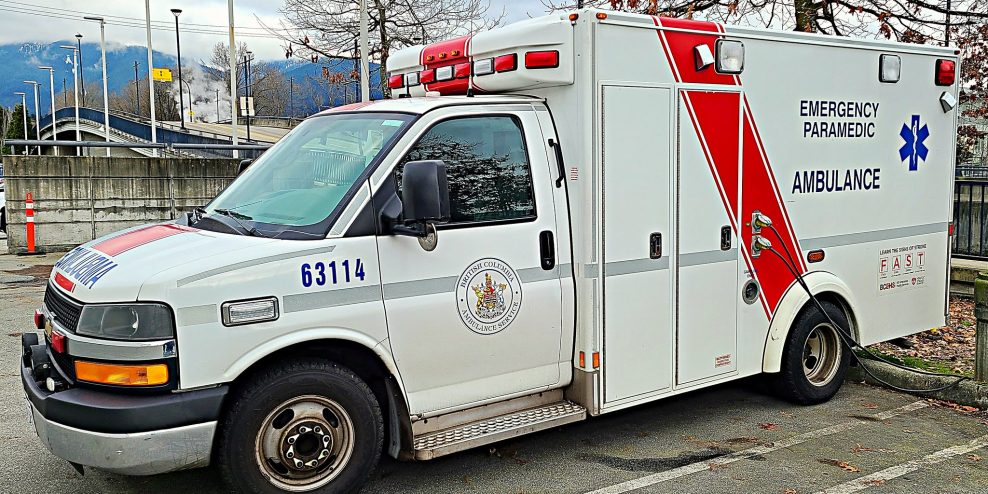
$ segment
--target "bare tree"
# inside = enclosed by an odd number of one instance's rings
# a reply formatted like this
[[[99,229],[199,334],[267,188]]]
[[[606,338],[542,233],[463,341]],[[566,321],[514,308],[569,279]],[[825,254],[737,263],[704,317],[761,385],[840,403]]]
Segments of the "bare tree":
[[[283,73],[271,64],[257,60],[251,58],[249,78],[251,94],[254,98],[255,112],[259,115],[267,115],[282,116],[289,105],[289,84]],[[222,81],[225,87],[229,88],[229,49],[225,43],[220,42],[213,46],[212,54],[208,62],[200,62],[200,65],[208,67],[208,75],[215,80]],[[249,53],[248,44],[240,42],[237,47],[237,69],[238,95],[246,95],[247,83],[244,59]]]
[[[489,15],[490,4],[482,0],[367,0],[369,23],[369,59],[378,64],[380,90],[389,96],[385,75],[388,56],[395,50],[403,47],[436,41],[493,28],[501,23],[504,13],[495,16]],[[283,40],[287,58],[295,57],[315,63],[335,58],[356,58],[359,35],[359,2],[351,0],[286,0],[280,11],[285,16],[277,28],[266,26],[269,32]]]
[[[952,34],[967,26],[982,24],[988,17],[988,2],[984,0],[954,0],[949,11],[945,3],[922,0],[659,0],[584,0],[584,6],[677,17],[700,18],[708,20],[761,26],[773,28],[858,37],[881,37],[906,42],[927,42],[945,39],[948,23]],[[567,1],[542,0],[548,10],[565,10],[573,7],[574,3]]]

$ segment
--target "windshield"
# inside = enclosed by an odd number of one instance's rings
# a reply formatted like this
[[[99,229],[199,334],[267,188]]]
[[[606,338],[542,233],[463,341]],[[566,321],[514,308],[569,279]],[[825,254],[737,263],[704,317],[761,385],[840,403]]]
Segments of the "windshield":
[[[393,141],[414,117],[406,114],[376,113],[344,113],[344,114],[320,116],[306,120],[265,153],[204,209],[206,214],[220,214],[244,221],[283,227],[302,227],[316,225],[326,220],[342,201],[355,182],[383,149]],[[255,224],[260,231],[266,229]]]

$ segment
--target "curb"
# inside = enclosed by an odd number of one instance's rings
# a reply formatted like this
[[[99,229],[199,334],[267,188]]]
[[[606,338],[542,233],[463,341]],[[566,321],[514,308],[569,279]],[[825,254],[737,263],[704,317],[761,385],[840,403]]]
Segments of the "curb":
[[[861,382],[880,386],[884,384],[878,382],[864,372],[860,365],[867,365],[869,370],[878,377],[887,382],[898,387],[910,389],[925,389],[941,387],[954,382],[956,378],[948,376],[931,376],[919,374],[904,370],[884,362],[868,359],[861,359],[865,363],[855,366],[849,367],[846,376],[846,381]],[[980,409],[988,409],[988,383],[983,383],[971,380],[965,380],[957,385],[942,391],[927,393],[910,393],[920,396],[949,401],[962,405],[976,407]]]

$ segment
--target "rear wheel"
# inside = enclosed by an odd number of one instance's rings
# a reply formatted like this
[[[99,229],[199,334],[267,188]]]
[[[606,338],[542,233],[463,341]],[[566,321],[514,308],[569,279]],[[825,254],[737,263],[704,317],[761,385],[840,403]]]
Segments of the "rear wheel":
[[[851,355],[842,342],[837,330],[814,304],[804,309],[789,332],[782,358],[781,372],[771,376],[773,388],[779,396],[793,402],[808,405],[825,402],[834,396],[842,385]],[[846,330],[849,326],[846,316],[841,308],[829,302],[821,302],[822,306],[834,323]]]
[[[304,360],[276,365],[250,379],[239,391],[220,429],[217,459],[223,480],[238,492],[265,494],[289,492],[352,493],[359,489],[376,466],[383,446],[383,421],[381,411],[372,391],[360,378],[344,367],[324,360]]]

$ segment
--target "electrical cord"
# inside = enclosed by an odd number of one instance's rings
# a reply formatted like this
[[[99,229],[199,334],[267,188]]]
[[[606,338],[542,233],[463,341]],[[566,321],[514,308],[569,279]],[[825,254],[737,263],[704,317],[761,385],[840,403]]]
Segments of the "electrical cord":
[[[971,378],[966,376],[957,376],[949,374],[930,372],[908,367],[880,358],[855,340],[848,331],[837,324],[824,309],[822,305],[806,284],[802,274],[798,273],[794,266],[796,265],[791,253],[775,227],[771,225],[764,227],[771,230],[782,245],[789,259],[788,260],[772,247],[761,250],[768,250],[778,257],[786,266],[797,282],[807,294],[814,303],[816,308],[836,330],[843,344],[848,348],[849,352],[865,372],[876,381],[890,388],[901,392],[914,393],[929,393],[941,391],[954,387]],[[887,382],[876,376],[867,366],[855,350],[855,348],[862,350],[873,359],[886,363],[900,369],[922,375],[957,378],[954,382],[940,387],[928,389],[910,389],[897,386]]]

